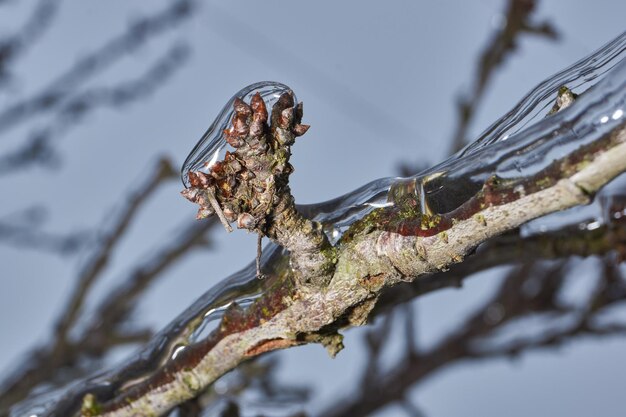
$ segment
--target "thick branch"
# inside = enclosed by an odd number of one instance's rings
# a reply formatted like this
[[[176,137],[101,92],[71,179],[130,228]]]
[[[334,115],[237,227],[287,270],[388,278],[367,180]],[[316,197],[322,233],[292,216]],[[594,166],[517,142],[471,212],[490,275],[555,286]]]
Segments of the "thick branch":
[[[562,163],[568,169],[556,170],[550,165],[552,180],[546,188],[532,188],[511,198],[502,198],[480,208],[468,218],[452,222],[449,228],[429,236],[408,236],[374,226],[367,228],[361,227],[338,247],[336,269],[328,286],[321,291],[300,287],[296,292],[284,286],[267,292],[247,311],[233,309],[225,316],[221,327],[207,340],[191,346],[163,369],[102,405],[102,416],[131,416],[137,414],[162,414],[175,405],[196,395],[216,379],[248,358],[272,350],[313,341],[323,341],[333,354],[341,347],[341,337],[331,335],[343,326],[363,325],[382,289],[402,281],[410,281],[425,274],[445,269],[460,261],[480,243],[537,217],[589,202],[590,195],[626,169],[626,127],[624,122],[594,143],[593,153],[586,147],[578,148],[554,164]],[[581,157],[585,155],[585,164],[572,165],[564,162]],[[267,313],[252,321],[250,314],[258,314],[260,310]]]

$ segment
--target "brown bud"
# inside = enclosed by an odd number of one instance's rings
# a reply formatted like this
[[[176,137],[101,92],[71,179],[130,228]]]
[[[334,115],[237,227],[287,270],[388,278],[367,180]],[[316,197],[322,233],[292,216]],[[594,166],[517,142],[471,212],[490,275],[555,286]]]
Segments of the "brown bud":
[[[304,135],[308,130],[310,127],[310,125],[298,124],[296,124],[293,129],[294,134],[296,137]]]
[[[253,137],[258,137],[263,134],[265,123],[264,121],[256,120],[255,120],[253,116],[253,120],[250,126],[249,134]]]
[[[293,107],[294,105],[293,95],[291,91],[282,94],[277,101],[274,106],[282,110],[289,107]]]
[[[243,165],[236,159],[233,159],[233,160],[229,162],[230,167],[233,173],[237,173],[239,172],[243,169]]]
[[[251,230],[257,224],[256,220],[251,214],[247,213],[243,213],[238,216],[237,221],[237,227],[240,229],[246,229]]]
[[[191,170],[188,174],[189,184],[190,182],[191,187],[199,187],[200,185],[200,181],[196,172],[192,171]]]
[[[210,176],[200,171],[192,171],[188,173],[189,182],[191,186],[197,188],[206,188],[211,185],[212,180]]]
[[[209,207],[204,207],[204,206],[199,208],[197,213],[196,218],[197,220],[201,220],[206,218],[214,214],[214,211]]]
[[[232,147],[237,148],[241,147],[245,143],[243,139],[238,136],[231,128],[231,129],[223,131],[225,139]]]
[[[212,177],[209,175],[203,172],[198,172],[198,177],[200,181],[202,188],[208,188],[213,182]]]
[[[222,211],[226,219],[230,222],[234,221],[236,218],[234,211],[229,207],[224,207],[223,206]]]
[[[217,179],[224,175],[224,165],[223,161],[217,161],[211,168],[211,175],[212,177]]]
[[[290,126],[294,119],[294,113],[295,111],[293,107],[290,107],[283,110],[282,111],[279,120],[279,127],[286,129]]]
[[[233,115],[232,124],[234,131],[238,136],[243,137],[247,136],[249,131],[249,124],[248,117],[244,114],[241,113],[237,114]]]
[[[296,107],[295,119],[294,119],[296,124],[298,124],[301,122],[303,115],[303,102],[299,102]]]
[[[196,188],[189,188],[191,189],[186,189],[182,191],[181,190],[181,195],[185,198],[195,204],[198,200],[198,195],[200,191]]]
[[[277,127],[282,124],[279,119],[281,119],[283,110],[289,108],[293,108],[294,103],[292,94],[288,92],[282,94],[274,105],[272,109],[272,113],[271,117],[272,127],[273,129]]]
[[[264,101],[258,92],[251,98],[251,106],[253,113],[253,119],[263,121],[261,122],[266,122],[268,118],[268,112]]]
[[[252,114],[252,110],[249,105],[245,103],[242,99],[238,98],[235,98],[233,106],[235,114],[236,115],[241,115],[248,116]]]

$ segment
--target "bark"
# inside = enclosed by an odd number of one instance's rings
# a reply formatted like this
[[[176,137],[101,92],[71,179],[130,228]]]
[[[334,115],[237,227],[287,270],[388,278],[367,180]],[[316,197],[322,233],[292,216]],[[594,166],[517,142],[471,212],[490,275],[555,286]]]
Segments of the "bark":
[[[444,270],[461,261],[481,243],[537,217],[589,202],[593,194],[626,169],[626,123],[621,124],[588,146],[577,148],[545,169],[536,178],[550,176],[550,181],[537,185],[535,177],[521,180],[515,186],[524,185],[526,192],[512,196],[508,188],[495,188],[488,180],[478,200],[490,197],[490,204],[469,204],[475,209],[458,216],[443,230],[436,229],[434,233],[410,236],[387,229],[379,212],[352,226],[336,250],[336,266],[328,285],[321,287],[294,284],[288,275],[282,283],[269,289],[247,311],[233,305],[226,314],[219,329],[203,342],[193,346],[148,378],[123,391],[113,400],[97,405],[98,416],[162,415],[174,406],[197,395],[218,378],[244,361],[265,352],[311,342],[322,342],[333,356],[342,348],[341,337],[337,332],[341,328],[364,325],[383,289],[401,282],[412,281],[436,271]],[[92,415],[90,409],[84,408],[81,415]],[[584,164],[572,164],[573,160],[584,160]]]

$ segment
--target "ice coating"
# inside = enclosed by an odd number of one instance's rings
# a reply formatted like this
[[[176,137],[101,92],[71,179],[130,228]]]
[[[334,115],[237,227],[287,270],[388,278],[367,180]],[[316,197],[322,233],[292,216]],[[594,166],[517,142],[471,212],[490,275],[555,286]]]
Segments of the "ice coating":
[[[269,110],[273,105],[284,92],[292,92],[295,104],[297,99],[290,88],[282,83],[269,81],[263,81],[246,86],[235,94],[231,98],[225,105],[207,130],[196,144],[185,160],[181,169],[181,178],[185,187],[189,187],[188,173],[191,171],[197,171],[208,172],[208,169],[223,157],[224,150],[227,144],[223,133],[230,125],[234,110],[232,105],[237,97],[249,103],[252,96],[258,92],[264,100]]]
[[[355,221],[377,207],[391,204],[400,187],[416,195],[424,213],[442,214],[452,211],[474,195],[491,174],[507,178],[524,175],[539,170],[551,161],[550,157],[565,153],[572,146],[578,146],[592,141],[621,122],[621,114],[624,110],[625,78],[624,59],[626,55],[626,31],[618,37],[587,57],[543,81],[529,93],[511,110],[487,129],[474,141],[442,163],[408,178],[384,178],[369,183],[350,193],[324,203],[298,207],[302,212],[322,223],[331,234],[339,234]],[[575,105],[546,119],[545,116],[553,104],[559,89],[564,84],[581,96]],[[328,235],[333,241],[337,236]]]
[[[480,134],[477,139],[458,152],[455,157],[460,157],[476,151],[492,143],[508,139],[509,137],[525,128],[530,124],[542,118],[553,104],[556,93],[561,86],[566,86],[575,93],[580,93],[588,89],[602,79],[603,75],[619,64],[626,54],[626,34],[625,32],[594,53],[584,58],[540,83],[513,108]]]
[[[90,392],[100,399],[112,398],[117,390],[131,382],[138,382],[149,377],[153,371],[176,359],[181,352],[197,343],[203,342],[200,338],[207,334],[205,327],[218,323],[226,308],[234,302],[244,306],[273,284],[278,273],[277,268],[283,267],[288,257],[281,248],[271,242],[264,250],[262,257],[263,272],[267,279],[262,280],[256,279],[256,268],[254,261],[245,268],[221,281],[198,299],[127,361],[116,368],[73,383],[53,398],[46,394],[25,401],[12,408],[10,417],[34,416],[65,417],[70,416],[79,409],[84,395]]]
[[[448,213],[474,196],[487,178],[494,175],[504,178],[522,177],[536,172],[573,149],[593,142],[623,123],[626,106],[626,35],[622,35],[589,57],[543,82],[510,112],[484,132],[477,141],[442,163],[410,178],[384,178],[371,182],[344,196],[319,204],[298,207],[303,214],[322,223],[334,243],[340,238],[343,231],[373,209],[393,205],[398,192],[413,193],[419,199],[423,212]],[[52,401],[34,399],[15,408],[23,411],[29,404],[38,416],[66,416],[77,410],[84,395],[89,391],[105,402],[130,381],[141,381],[166,363],[177,360],[179,353],[207,337],[201,328],[217,321],[227,306],[236,301],[243,304],[265,291],[281,270],[288,267],[288,254],[273,243],[264,248],[262,263],[267,280],[258,280],[253,264],[224,280],[208,291],[127,362],[118,368],[76,383]],[[223,130],[230,119],[233,98],[193,150],[182,169],[183,181],[187,172],[197,169],[224,146],[224,139],[215,133]],[[558,88],[564,84],[573,87],[580,96],[572,106],[547,118],[543,117],[555,99]],[[235,96],[247,98],[260,89],[276,94],[289,88],[279,83],[257,83],[242,90]]]
[[[573,150],[594,142],[624,123],[623,119],[626,100],[626,61],[621,58],[603,78],[589,89],[584,91],[572,106],[512,135],[505,140],[498,140],[482,146],[459,157],[455,156],[441,164],[415,176],[416,192],[419,196],[424,212],[441,214],[451,212],[477,193],[488,178],[495,175],[498,179],[509,180],[531,176],[544,169],[555,160],[569,154]]]

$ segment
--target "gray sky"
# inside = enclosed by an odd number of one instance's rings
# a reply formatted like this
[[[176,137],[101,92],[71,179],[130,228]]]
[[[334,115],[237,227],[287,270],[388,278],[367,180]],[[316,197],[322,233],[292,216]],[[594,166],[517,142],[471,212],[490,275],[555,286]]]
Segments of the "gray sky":
[[[147,100],[122,109],[97,111],[59,142],[64,165],[58,170],[35,169],[0,178],[2,216],[38,203],[50,206],[49,230],[59,232],[90,227],[103,221],[159,154],[168,154],[179,164],[227,100],[243,86],[263,79],[288,83],[305,105],[304,121],[313,127],[294,145],[292,189],[299,203],[317,202],[338,196],[375,178],[396,175],[399,161],[432,164],[444,158],[456,120],[453,102],[474,77],[475,59],[500,17],[504,1],[481,1],[305,2],[206,2],[198,15],[182,29],[173,31],[99,76],[94,85],[104,85],[137,74],[165,48],[180,40],[192,46],[192,57],[172,79]],[[618,416],[626,372],[623,357],[626,339],[585,340],[556,351],[531,353],[514,362],[502,360],[459,365],[439,374],[415,392],[415,399],[428,416],[474,415],[489,416],[567,415],[571,417],[592,415]],[[538,82],[616,37],[623,30],[626,3],[608,0],[586,1],[542,1],[535,18],[553,22],[562,36],[558,43],[527,36],[494,79],[471,130],[477,133],[498,118]],[[0,245],[0,335],[0,370],[7,369],[34,343],[44,341],[72,285],[80,261]],[[54,28],[20,61],[10,96],[0,94],[0,102],[27,95],[56,76],[63,68],[125,27],[130,19],[167,2],[111,0],[105,2],[65,0]],[[195,254],[173,269],[142,299],[136,321],[161,327],[210,286],[253,259],[255,238],[240,231],[227,235],[222,230],[215,235],[215,251]],[[333,362],[319,345],[295,349],[280,354],[284,362],[281,378],[302,383],[314,380],[317,391],[309,409],[316,410],[325,401],[350,392],[364,360],[359,346],[363,331],[348,331],[345,350]],[[164,188],[148,205],[117,252],[99,291],[119,281],[125,267],[151,251],[186,218],[194,216],[195,208],[178,195],[179,183]],[[419,338],[426,346],[452,328],[459,318],[491,293],[496,277],[492,275],[473,279],[460,291],[448,290],[422,298],[418,304]],[[17,26],[25,9],[16,4],[0,8],[0,35]],[[17,144],[33,125],[4,136],[2,147]],[[591,271],[594,262],[588,260],[581,269]],[[402,415],[395,408],[383,415]]]

